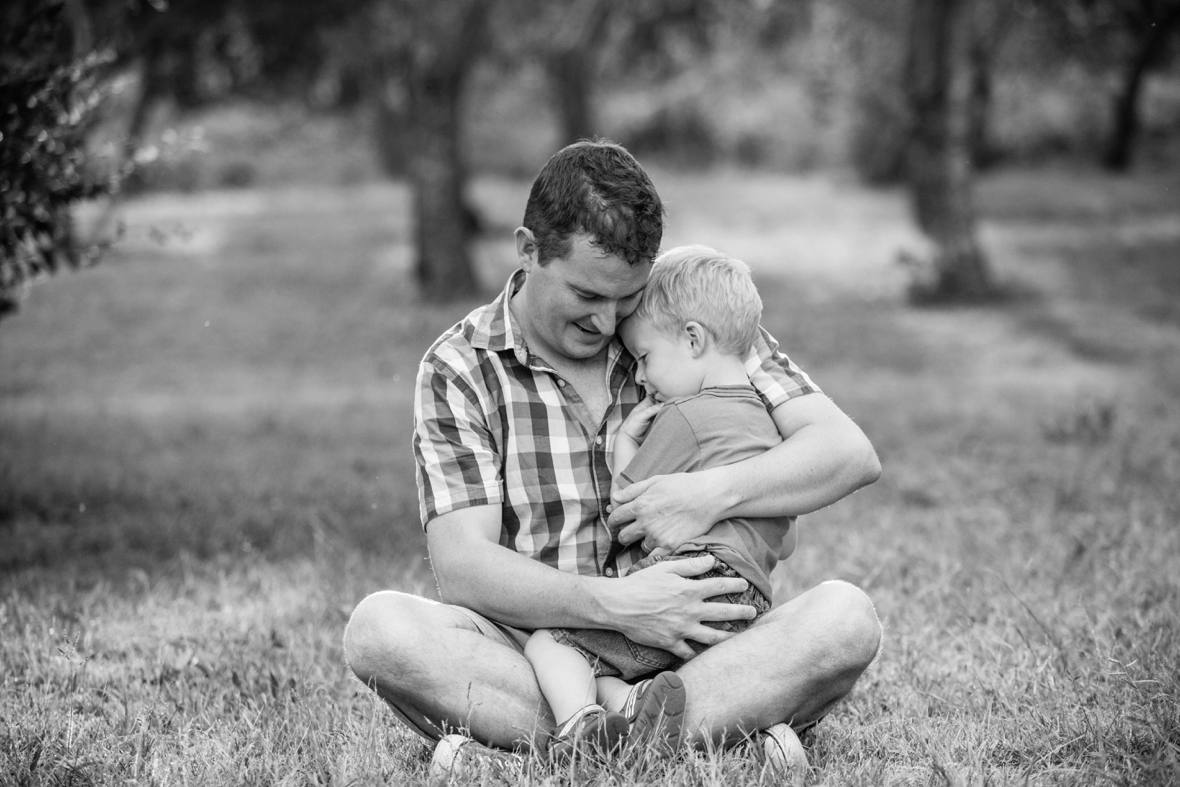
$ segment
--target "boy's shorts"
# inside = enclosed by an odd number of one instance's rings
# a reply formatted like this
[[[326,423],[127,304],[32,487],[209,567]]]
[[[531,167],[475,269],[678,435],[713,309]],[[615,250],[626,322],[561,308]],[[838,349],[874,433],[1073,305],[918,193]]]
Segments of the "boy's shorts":
[[[590,663],[597,677],[618,677],[629,682],[661,671],[677,667],[684,661],[671,652],[634,642],[620,632],[600,629],[558,629],[550,630],[555,640],[582,653]],[[749,605],[756,609],[756,618],[770,609],[770,601],[750,583],[745,591],[712,597],[707,601]],[[678,560],[709,554],[703,550],[645,558],[635,565],[629,574],[662,560]],[[716,577],[740,577],[737,571],[716,557],[716,565],[712,569],[699,575],[693,579]],[[726,621],[707,621],[705,625],[726,631],[739,632],[749,627],[754,619]],[[706,645],[691,640],[687,642],[697,654],[706,649]]]

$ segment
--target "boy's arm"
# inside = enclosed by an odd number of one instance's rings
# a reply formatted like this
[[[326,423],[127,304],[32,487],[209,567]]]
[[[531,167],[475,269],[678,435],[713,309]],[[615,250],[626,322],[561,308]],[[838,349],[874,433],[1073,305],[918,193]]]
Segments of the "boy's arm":
[[[613,454],[612,491],[628,484],[623,477],[623,472],[634,458],[653,420],[663,406],[652,397],[648,396],[636,406],[623,422],[615,439]]]
[[[623,471],[633,459],[639,448],[639,443],[633,439],[620,433],[617,437],[614,448],[614,466],[612,476],[612,499],[614,491],[619,490],[628,484],[623,476]]]

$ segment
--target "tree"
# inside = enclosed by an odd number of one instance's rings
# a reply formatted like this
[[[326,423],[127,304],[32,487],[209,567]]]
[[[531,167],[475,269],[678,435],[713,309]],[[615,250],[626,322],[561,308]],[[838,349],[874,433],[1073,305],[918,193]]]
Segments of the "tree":
[[[973,166],[980,169],[991,166],[1000,155],[993,144],[990,132],[991,113],[994,95],[994,70],[1001,46],[1017,21],[1019,0],[992,0],[983,3],[977,0],[969,5],[969,39],[967,56],[969,80],[967,105],[968,145]]]
[[[601,133],[594,116],[593,88],[597,70],[596,56],[604,42],[612,13],[616,8],[616,3],[611,0],[588,0],[574,4],[567,9],[558,4],[550,4],[545,12],[562,17],[551,26],[553,34],[546,37],[542,51],[557,111],[560,129],[560,143],[564,145],[583,138],[589,138]]]
[[[904,179],[909,126],[904,77],[906,24],[908,20],[904,4],[878,2],[874,0],[845,0],[825,6],[825,12],[837,16],[834,24],[845,38],[853,77],[852,92],[852,122],[848,143],[850,160],[858,175],[864,182],[875,185],[895,184]]]
[[[1180,28],[1180,0],[1125,0],[1118,3],[1117,11],[1123,20],[1128,41],[1127,54],[1124,59],[1121,83],[1114,100],[1111,127],[1103,159],[1104,166],[1113,171],[1123,171],[1129,168],[1140,127],[1140,97],[1145,77],[1150,69],[1158,65],[1169,41]]]
[[[118,188],[118,171],[100,172],[93,166],[86,149],[86,135],[103,96],[97,85],[98,71],[110,57],[100,52],[85,52],[61,4],[23,0],[6,6],[0,16],[0,238],[0,316],[15,310],[29,283],[66,267],[76,268],[97,261],[102,247],[78,240],[72,220],[72,208],[80,202],[114,194]]]
[[[911,115],[911,132],[906,165],[912,211],[916,222],[929,243],[928,260],[918,260],[930,273],[915,280],[910,293],[917,300],[980,300],[996,294],[990,269],[976,236],[966,105],[961,75],[964,43],[966,0],[912,0],[905,80]]]
[[[575,3],[556,3],[543,0],[501,0],[490,20],[495,29],[493,37],[496,41],[494,55],[507,64],[538,63],[545,74],[557,120],[560,143],[565,144],[601,133],[596,120],[594,90],[609,43],[608,38],[615,21],[634,12],[634,8],[615,0],[587,0]]]
[[[1057,2],[1033,6],[1054,38],[1098,78],[1106,78],[1112,70],[1117,74],[1117,86],[1112,97],[1110,120],[1102,156],[1104,166],[1113,171],[1125,171],[1132,163],[1141,128],[1141,98],[1145,82],[1150,73],[1164,64],[1180,31],[1180,0],[1057,0]]]
[[[462,151],[462,102],[465,86],[479,53],[485,45],[488,4],[482,0],[455,0],[445,3],[388,0],[377,4],[374,30],[385,40],[375,59],[385,94],[403,90],[406,98],[405,120],[412,154],[408,157],[408,173],[413,195],[416,258],[415,277],[425,297],[440,300],[456,298],[478,291],[479,287],[468,248],[474,231],[472,213],[463,196],[468,174]]]

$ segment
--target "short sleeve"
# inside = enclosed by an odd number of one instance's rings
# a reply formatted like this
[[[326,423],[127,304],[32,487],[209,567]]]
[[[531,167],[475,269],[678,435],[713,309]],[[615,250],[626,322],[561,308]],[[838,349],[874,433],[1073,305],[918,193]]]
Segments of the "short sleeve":
[[[778,342],[763,328],[759,328],[759,336],[746,360],[746,370],[752,384],[769,411],[773,411],[777,406],[795,397],[807,394],[821,392],[820,388],[780,350]]]
[[[680,472],[692,469],[692,463],[699,454],[699,445],[694,431],[686,418],[675,405],[669,405],[657,415],[632,460],[619,476],[621,480],[628,485],[655,475]]]
[[[502,502],[501,460],[476,389],[471,381],[448,367],[433,362],[427,357],[420,366],[415,390],[413,443],[420,512],[423,525],[442,514],[459,509]]]

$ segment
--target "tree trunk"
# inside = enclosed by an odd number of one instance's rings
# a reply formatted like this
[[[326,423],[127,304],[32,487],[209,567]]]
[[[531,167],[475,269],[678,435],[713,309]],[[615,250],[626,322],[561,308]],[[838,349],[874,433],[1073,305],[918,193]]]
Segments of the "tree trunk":
[[[981,171],[995,162],[996,155],[991,143],[990,126],[990,118],[994,95],[991,56],[991,47],[978,36],[974,36],[970,48],[970,82],[968,111],[968,146],[973,166]]]
[[[586,50],[579,48],[555,52],[548,56],[548,71],[557,107],[561,139],[559,144],[564,145],[585,138],[591,138],[597,131],[592,107],[591,86],[593,82],[591,56]]]
[[[1103,165],[1110,171],[1126,171],[1131,165],[1135,143],[1138,136],[1140,122],[1138,105],[1143,83],[1147,73],[1159,57],[1170,34],[1180,20],[1180,5],[1176,5],[1161,18],[1146,26],[1147,34],[1140,40],[1138,50],[1127,66],[1120,89],[1115,99],[1111,132],[1103,158]]]
[[[852,77],[852,113],[848,144],[850,160],[861,181],[874,186],[894,185],[904,181],[909,127],[903,76],[904,54],[896,40],[904,38],[907,13],[903,4],[868,0],[858,3],[824,4],[825,11],[848,14],[841,24],[848,39],[848,54]]]
[[[391,178],[403,177],[407,174],[413,142],[408,125],[409,112],[407,108],[408,98],[404,93],[404,87],[400,82],[389,79],[369,89],[376,96],[373,104],[377,157],[384,173]]]
[[[992,296],[995,290],[988,262],[978,242],[972,191],[971,153],[968,143],[968,127],[964,97],[956,94],[956,44],[962,41],[959,28],[963,10],[962,0],[913,0],[906,78],[913,126],[907,161],[911,207],[916,223],[929,242],[931,260],[923,261],[931,272],[923,281],[915,281],[910,292],[916,300],[977,300]]]
[[[588,0],[567,6],[553,6],[550,11],[555,17],[548,27],[552,32],[543,43],[547,71],[557,111],[562,145],[584,138],[590,138],[599,132],[593,107],[593,86],[595,78],[595,56],[601,48],[608,26],[612,5],[610,0]]]
[[[463,194],[467,174],[460,153],[459,86],[452,81],[434,82],[429,89],[410,99],[414,146],[408,168],[413,194],[415,247],[416,251],[415,276],[424,295],[433,300],[443,300],[467,295],[479,290],[469,251],[470,235]]]
[[[154,37],[146,45],[140,59],[139,69],[140,77],[139,91],[135,98],[124,133],[121,168],[127,173],[122,182],[121,191],[127,194],[135,194],[141,192],[148,186],[147,177],[135,161],[149,129],[152,113],[156,109],[158,102],[166,96],[168,90],[167,79],[162,69],[163,43]]]
[[[966,11],[968,28],[967,66],[968,72],[967,106],[968,142],[972,165],[978,172],[990,167],[998,161],[1000,154],[994,144],[991,132],[991,117],[994,101],[995,67],[999,51],[1018,18],[1019,0],[988,0],[984,2],[969,0],[969,7]]]
[[[424,296],[432,300],[450,300],[477,292],[480,288],[469,251],[473,230],[471,214],[463,199],[467,175],[462,153],[462,92],[485,34],[486,3],[477,0],[436,4],[415,4],[411,17],[413,32],[404,76],[407,84],[409,137],[412,145],[407,168],[413,194],[416,257],[414,274]]]

